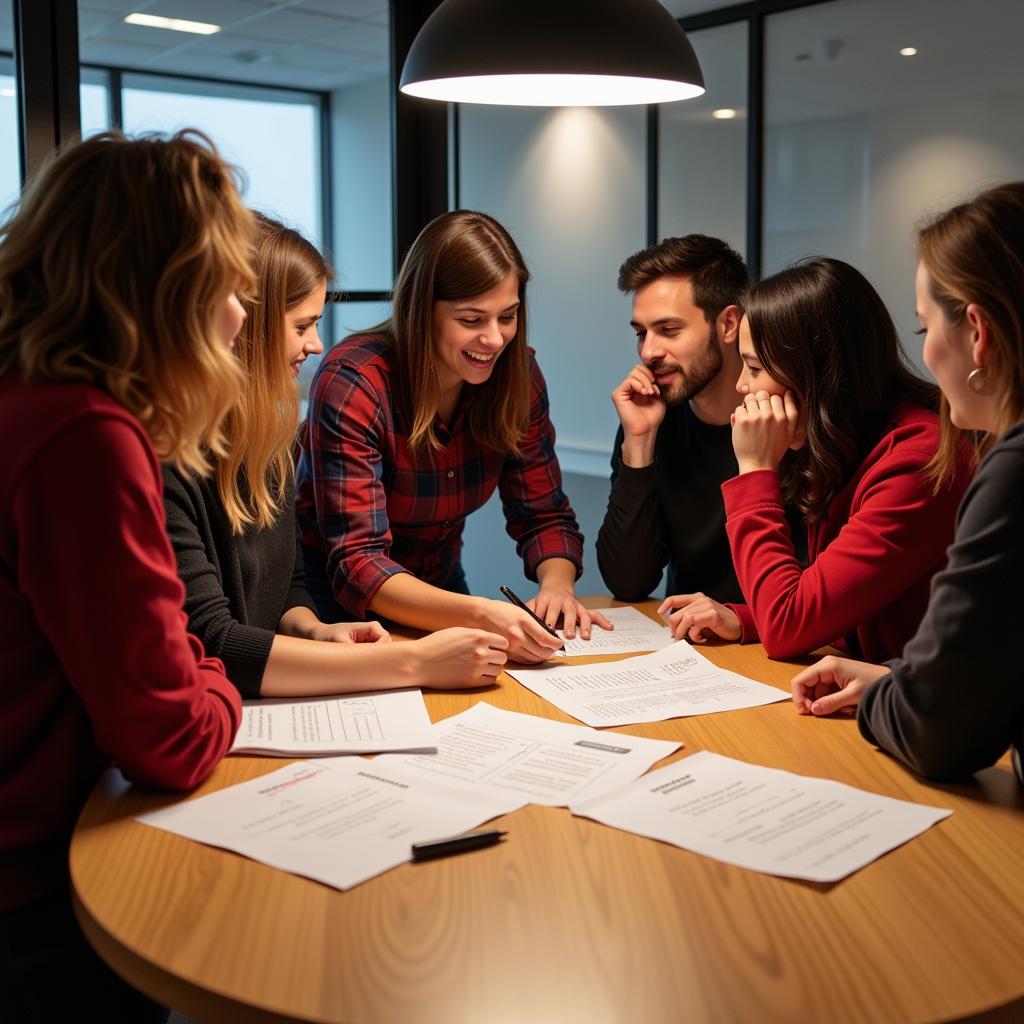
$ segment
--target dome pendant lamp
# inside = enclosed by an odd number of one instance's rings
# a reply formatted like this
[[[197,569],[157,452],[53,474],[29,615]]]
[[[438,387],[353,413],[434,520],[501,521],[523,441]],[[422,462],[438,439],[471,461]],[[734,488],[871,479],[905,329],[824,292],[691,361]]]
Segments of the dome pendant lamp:
[[[534,106],[599,106],[660,103],[697,97],[706,91],[700,66],[688,38],[671,13],[656,0],[445,0],[427,19],[412,44],[401,74],[400,91],[413,96],[452,102]]]

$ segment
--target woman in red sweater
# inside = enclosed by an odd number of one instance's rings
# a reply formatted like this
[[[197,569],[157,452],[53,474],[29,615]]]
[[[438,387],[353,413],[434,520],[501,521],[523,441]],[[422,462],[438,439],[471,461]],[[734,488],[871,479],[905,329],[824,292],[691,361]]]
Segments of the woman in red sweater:
[[[67,845],[77,815],[102,770],[113,762],[132,782],[181,791],[198,785],[227,752],[240,721],[240,698],[222,669],[186,631],[181,584],[164,526],[160,458],[203,472],[209,454],[224,455],[220,423],[238,396],[243,377],[230,348],[245,316],[234,292],[253,285],[248,255],[253,220],[239,199],[233,174],[204,136],[182,132],[169,139],[101,135],[67,149],[41,170],[0,232],[0,469],[0,987],[4,1014],[19,1022],[75,1019],[83,1013],[112,1021],[165,1020],[167,1012],[127,987],[91,951],[74,923],[68,890]]]
[[[724,606],[701,594],[674,599],[671,620],[675,635],[700,640],[707,631],[725,639],[760,640],[770,657],[787,658],[830,644],[875,661],[896,656],[916,630],[927,605],[931,578],[942,566],[953,535],[955,512],[971,476],[966,455],[940,487],[928,469],[939,445],[938,390],[909,369],[889,313],[874,288],[855,268],[839,260],[821,258],[803,262],[750,287],[738,339],[744,367],[736,388],[744,399],[733,416],[733,441],[740,474],[722,485],[728,533],[736,570],[747,604]],[[798,556],[783,511],[786,506],[798,508],[806,525],[807,558]]]

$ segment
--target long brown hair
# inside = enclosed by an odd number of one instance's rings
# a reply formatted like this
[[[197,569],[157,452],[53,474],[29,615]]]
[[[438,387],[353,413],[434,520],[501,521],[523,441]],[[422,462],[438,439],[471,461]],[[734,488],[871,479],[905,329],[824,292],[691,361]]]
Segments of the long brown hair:
[[[282,509],[292,470],[291,448],[299,420],[299,392],[286,358],[286,314],[319,286],[332,280],[335,273],[317,249],[296,231],[260,214],[256,214],[256,231],[251,257],[256,277],[255,296],[245,303],[247,318],[236,340],[236,352],[248,376],[245,393],[228,415],[224,428],[229,444],[228,453],[214,464],[218,490],[233,532],[240,533],[252,525],[261,530],[273,524]]]
[[[19,370],[28,381],[78,381],[103,389],[138,418],[160,456],[194,472],[208,472],[207,450],[220,457],[226,452],[220,424],[239,394],[244,374],[219,333],[223,299],[233,290],[245,291],[253,282],[249,258],[252,219],[239,198],[235,173],[219,156],[210,139],[190,129],[166,138],[151,135],[132,140],[111,131],[72,145],[50,158],[26,189],[12,218],[0,228],[0,375]]]
[[[968,304],[978,304],[990,327],[991,353],[985,374],[998,394],[998,414],[995,432],[988,436],[956,428],[950,421],[948,400],[943,396],[941,413],[942,443],[931,466],[938,481],[947,479],[957,462],[957,449],[965,435],[981,453],[1008,428],[1024,418],[1024,181],[989,188],[970,201],[954,207],[918,229],[918,256],[928,273],[932,298],[939,305],[947,322],[954,327],[963,321]]]
[[[906,401],[930,409],[938,408],[938,389],[913,372],[905,356],[890,314],[872,285],[852,266],[837,259],[817,258],[800,263],[751,286],[743,303],[758,358],[767,374],[797,393],[806,424],[807,443],[784,461],[782,469],[782,496],[811,522],[820,518],[883,431],[896,404]]]
[[[409,450],[415,456],[429,447],[440,448],[433,426],[440,400],[440,385],[432,326],[434,302],[466,299],[492,289],[513,274],[518,280],[519,311],[516,333],[497,361],[490,378],[477,389],[478,396],[469,413],[469,428],[476,442],[497,451],[516,454],[528,423],[530,390],[527,344],[526,286],[530,276],[520,251],[504,227],[485,213],[457,210],[439,216],[421,231],[404,259],[395,284],[391,318],[369,331],[386,339],[394,353],[398,368],[400,398],[410,419]]]

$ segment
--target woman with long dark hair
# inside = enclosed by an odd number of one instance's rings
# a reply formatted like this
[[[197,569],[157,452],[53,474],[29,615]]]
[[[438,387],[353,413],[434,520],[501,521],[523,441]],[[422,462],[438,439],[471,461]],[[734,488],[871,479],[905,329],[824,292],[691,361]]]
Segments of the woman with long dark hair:
[[[760,640],[771,657],[791,657],[831,643],[855,655],[878,659],[896,656],[916,630],[927,605],[931,578],[943,565],[953,533],[955,512],[970,475],[965,453],[940,483],[929,470],[939,445],[938,391],[908,367],[891,316],[875,290],[859,271],[840,260],[820,258],[798,264],[752,286],[745,299],[739,341],[744,367],[736,388],[744,398],[733,417],[733,441],[740,474],[722,485],[734,564],[747,603],[725,607],[705,598],[689,602],[677,612],[676,631],[708,630],[727,639]],[[806,556],[799,556],[782,512],[787,505],[798,509],[806,527]]]
[[[1024,254],[1024,181],[992,188],[932,220],[919,232],[916,304],[924,338],[924,360],[938,381],[943,397],[943,443],[933,465],[940,480],[957,472],[957,450],[966,434],[979,443],[980,466],[958,512],[956,532],[946,568],[935,577],[928,608],[919,629],[902,654],[883,666],[831,656],[793,678],[793,700],[801,714],[824,715],[856,705],[861,734],[926,777],[942,780],[958,778],[992,765],[1011,746],[1018,779],[1022,781],[1020,753],[1024,743],[1024,690],[1019,661],[1020,583],[1024,569]]]
[[[529,274],[515,242],[498,222],[481,212],[455,211],[436,218],[421,232],[405,257],[394,288],[391,318],[376,327],[344,340],[325,357],[311,390],[307,430],[297,471],[297,508],[304,531],[307,580],[324,618],[374,614],[421,629],[470,624],[507,638],[509,658],[536,663],[562,644],[525,612],[503,601],[470,596],[460,557],[465,518],[499,490],[508,530],[516,542],[527,576],[540,584],[529,604],[550,626],[562,619],[568,636],[590,636],[591,621],[607,624],[576,601],[573,585],[582,567],[582,538],[561,483],[544,379],[527,342],[525,299]]]

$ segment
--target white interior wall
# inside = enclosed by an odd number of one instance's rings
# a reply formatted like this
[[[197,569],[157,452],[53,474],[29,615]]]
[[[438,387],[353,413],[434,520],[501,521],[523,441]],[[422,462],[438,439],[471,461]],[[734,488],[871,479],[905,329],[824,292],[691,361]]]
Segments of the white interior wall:
[[[917,223],[990,184],[1024,177],[1024,134],[1018,117],[1023,93],[904,105],[839,119],[805,121],[768,127],[766,134],[765,183],[765,273],[773,273],[793,260],[810,255],[830,255],[853,263],[873,282],[895,318],[906,351],[921,368],[921,338],[914,335],[914,234]]]
[[[645,110],[629,108],[543,110],[465,106],[460,109],[460,200],[463,207],[483,210],[501,220],[520,246],[532,275],[528,290],[529,336],[547,381],[565,487],[586,537],[585,568],[579,592],[603,593],[593,543],[607,503],[608,457],[618,422],[608,395],[635,359],[635,341],[628,325],[631,304],[616,289],[617,268],[626,257],[644,245],[646,200],[645,177]],[[519,584],[530,594],[511,540],[496,541],[505,531],[497,496],[467,523],[464,563],[473,592],[494,596],[500,583]]]

